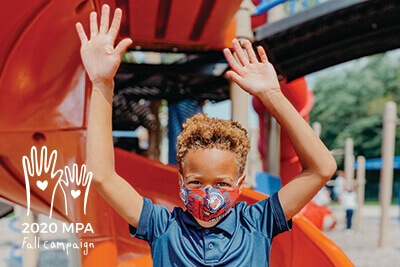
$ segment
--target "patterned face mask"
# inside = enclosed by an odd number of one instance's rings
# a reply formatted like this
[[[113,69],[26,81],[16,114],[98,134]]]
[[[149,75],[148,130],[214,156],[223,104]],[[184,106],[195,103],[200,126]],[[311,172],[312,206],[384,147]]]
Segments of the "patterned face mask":
[[[223,218],[230,210],[236,201],[239,196],[239,185],[237,184],[235,189],[231,190],[211,188],[212,187],[198,189],[194,189],[190,190],[185,188],[183,184],[183,179],[181,176],[182,182],[180,196],[184,203],[187,208],[188,212],[194,217],[202,221],[207,221],[205,222],[214,221]]]

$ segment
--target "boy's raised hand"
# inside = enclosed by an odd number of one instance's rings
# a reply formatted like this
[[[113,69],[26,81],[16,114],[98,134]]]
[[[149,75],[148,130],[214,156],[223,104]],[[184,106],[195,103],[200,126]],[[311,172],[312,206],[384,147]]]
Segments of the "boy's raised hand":
[[[268,59],[264,49],[260,45],[257,49],[261,62],[258,60],[251,44],[247,39],[244,43],[244,45],[248,55],[248,59],[245,54],[238,40],[236,38],[232,41],[234,50],[236,53],[241,65],[237,62],[228,48],[223,50],[225,56],[232,70],[227,71],[227,76],[235,82],[242,88],[249,93],[258,97],[261,94],[266,94],[267,97],[277,92],[281,92],[279,82],[274,68]]]
[[[121,57],[128,47],[132,42],[132,40],[128,38],[123,40],[114,48],[114,43],[117,36],[121,21],[122,13],[121,9],[117,8],[110,28],[109,27],[109,17],[110,9],[108,5],[103,5],[100,24],[100,29],[98,29],[97,16],[97,12],[91,12],[90,17],[90,41],[87,37],[81,23],[76,23],[76,28],[82,45],[81,48],[81,55],[84,66],[93,84],[100,83],[108,83],[112,81],[116,73],[121,61]]]

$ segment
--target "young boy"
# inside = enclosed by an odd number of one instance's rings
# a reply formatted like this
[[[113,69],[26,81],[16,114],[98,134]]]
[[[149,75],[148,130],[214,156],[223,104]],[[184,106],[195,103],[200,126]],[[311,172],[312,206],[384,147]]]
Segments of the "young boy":
[[[281,92],[274,68],[269,62],[262,47],[258,47],[259,61],[249,41],[244,43],[248,56],[247,59],[238,41],[233,39],[233,46],[241,65],[235,61],[229,49],[224,49],[224,54],[231,68],[226,74],[249,93],[260,98],[269,111],[287,132],[304,170],[276,194],[253,205],[240,202],[233,206],[240,193],[245,178],[244,171],[249,145],[246,131],[236,122],[210,118],[205,115],[197,115],[188,120],[178,140],[178,151],[177,158],[180,169],[181,196],[188,210],[176,208],[172,213],[162,206],[152,204],[150,200],[142,197],[122,178],[115,171],[111,126],[113,78],[118,68],[122,54],[133,41],[124,38],[114,49],[114,42],[118,32],[121,19],[121,9],[116,9],[111,27],[109,29],[109,6],[103,5],[99,30],[95,11],[90,14],[90,41],[87,37],[80,22],[76,26],[82,44],[81,55],[85,68],[93,85],[89,115],[87,145],[87,166],[93,173],[93,183],[98,191],[129,224],[131,235],[147,240],[151,247],[154,266],[268,266],[270,248],[273,237],[279,233],[290,229],[290,220],[328,181],[336,168],[335,160],[317,136]]]

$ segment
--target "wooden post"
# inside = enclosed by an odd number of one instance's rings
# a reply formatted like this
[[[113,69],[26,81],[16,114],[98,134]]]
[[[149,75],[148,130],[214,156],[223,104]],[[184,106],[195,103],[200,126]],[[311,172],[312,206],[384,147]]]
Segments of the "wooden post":
[[[348,190],[353,188],[354,172],[354,164],[353,145],[353,140],[352,138],[348,138],[346,139],[345,150],[345,159],[344,170],[346,178],[346,184],[345,189]]]
[[[150,100],[150,108],[151,112],[155,117],[156,121],[156,125],[154,128],[150,129],[148,134],[149,136],[148,143],[149,141],[148,157],[155,160],[160,160],[160,158],[161,130],[159,118],[159,109],[161,105],[161,100]],[[153,52],[147,52],[145,60],[146,64],[161,64],[162,60],[161,53]]]
[[[231,114],[232,119],[239,122],[244,128],[248,129],[249,98],[249,94],[241,88],[236,83],[232,82],[230,88],[230,95],[232,104],[231,109]],[[254,41],[254,36],[253,32],[251,28],[251,16],[253,12],[254,4],[249,0],[243,0],[238,11],[236,15],[237,21],[237,27],[236,34],[239,41],[244,40]],[[255,183],[254,177],[247,177],[245,184],[246,187],[254,187]],[[246,167],[245,173],[247,173],[247,169]]]
[[[389,210],[391,202],[392,197],[393,177],[393,164],[395,141],[395,136],[397,116],[397,108],[395,102],[387,102],[385,107],[383,119],[383,126],[382,145],[381,149],[382,159],[382,166],[380,174],[380,182],[379,199],[381,206],[381,215],[380,228],[379,239],[378,243],[379,247],[386,247],[388,242],[387,243],[388,236]]]
[[[265,116],[264,130],[265,134],[265,144],[264,153],[265,151],[264,169],[270,174],[277,177],[280,177],[280,146],[281,128],[278,122],[266,111]],[[278,5],[268,11],[268,24],[281,19],[285,16],[283,5]]]
[[[265,153],[267,153],[268,167],[267,171],[273,176],[280,177],[280,146],[281,128],[279,124],[275,119],[275,118],[268,114],[268,128],[264,129],[269,132],[268,136],[269,138],[265,141],[269,143],[268,150],[265,150]],[[268,11],[268,24],[279,20],[285,17],[285,11],[283,5],[278,5]]]
[[[273,116],[269,114],[269,140],[267,140],[269,143],[269,148],[267,152],[268,152],[268,172],[272,175],[278,177],[280,177],[280,143],[281,129],[279,124]]]
[[[153,115],[155,116],[156,120],[156,126],[151,129],[149,129],[149,138],[148,143],[149,141],[148,157],[155,160],[160,160],[160,154],[161,134],[161,130],[159,118],[159,109],[161,105],[161,101],[159,100],[151,100],[150,103],[150,109]]]
[[[361,228],[362,222],[362,210],[365,198],[365,182],[366,184],[365,175],[365,157],[363,156],[358,156],[357,159],[357,174],[356,172],[357,180],[357,190],[358,206],[356,211],[355,226],[355,230],[360,233],[362,226]]]

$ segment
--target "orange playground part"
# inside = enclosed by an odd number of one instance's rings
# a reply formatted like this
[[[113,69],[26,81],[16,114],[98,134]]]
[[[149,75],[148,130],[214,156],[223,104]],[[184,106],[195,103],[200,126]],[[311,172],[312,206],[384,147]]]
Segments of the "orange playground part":
[[[0,197],[27,208],[25,180],[21,161],[23,156],[28,156],[32,146],[47,146],[49,151],[58,150],[56,169],[62,169],[75,163],[79,166],[85,163],[87,111],[90,93],[90,84],[86,83],[85,74],[79,54],[80,43],[74,27],[77,21],[82,21],[88,27],[89,12],[107,3],[113,8],[119,5],[126,13],[122,30],[122,37],[129,35],[135,40],[134,44],[145,49],[169,49],[174,46],[182,50],[196,50],[219,49],[227,45],[234,35],[232,18],[239,6],[240,0],[215,1],[208,21],[203,19],[211,1],[192,0],[188,9],[185,1],[129,1],[125,0],[107,1],[51,1],[45,0],[31,1],[18,0],[7,3],[0,11],[0,33],[0,125]],[[89,249],[89,255],[81,255],[81,266],[151,266],[150,248],[145,242],[130,236],[128,225],[111,207],[91,185],[86,215],[83,211],[83,198],[75,198],[66,193],[66,205],[63,196],[58,190],[54,200],[53,217],[68,222],[90,223],[95,233],[78,232],[77,237],[83,242],[94,242],[94,248]],[[291,232],[280,235],[274,240],[271,255],[271,266],[354,266],[341,250],[304,218],[296,216]],[[153,202],[170,208],[182,205],[179,195],[178,174],[176,167],[167,165],[115,148],[116,171],[145,197],[151,198]],[[51,190],[44,191],[31,186],[30,205],[32,211],[48,215],[51,202]],[[262,199],[266,196],[249,189],[244,189],[240,200],[251,203]],[[159,7],[169,3],[170,12],[176,19],[167,24]],[[146,19],[143,14],[159,18],[154,25],[146,22],[138,25],[137,19]],[[43,174],[40,178],[49,180],[48,188],[54,188],[56,181]],[[80,189],[70,185],[69,189]]]
[[[331,230],[335,227],[336,223],[336,219],[334,218],[332,213],[327,206],[319,206],[312,201],[311,201],[298,213],[302,216],[306,218],[314,225],[320,230]]]

